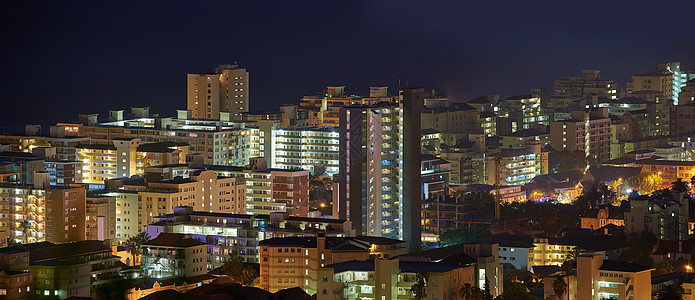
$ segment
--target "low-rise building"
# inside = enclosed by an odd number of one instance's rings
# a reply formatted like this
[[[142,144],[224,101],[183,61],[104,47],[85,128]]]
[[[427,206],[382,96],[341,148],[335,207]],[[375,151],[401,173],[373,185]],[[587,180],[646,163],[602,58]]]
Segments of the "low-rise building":
[[[119,276],[120,267],[115,263],[120,259],[112,255],[111,250],[101,241],[81,241],[72,243],[56,244],[45,242],[17,245],[0,249],[0,260],[3,264],[0,268],[12,270],[29,270],[32,280],[30,291],[33,299],[63,299],[69,297],[90,297],[91,289]]]
[[[493,297],[496,297],[503,293],[503,270],[500,261],[500,257],[498,244],[494,243],[470,243],[426,250],[406,254],[398,257],[399,261],[420,262],[424,262],[453,263],[460,266],[468,265],[472,263],[474,266],[474,274],[472,286],[477,288],[484,289],[487,284]]]
[[[315,298],[322,300],[355,299],[407,299],[412,298],[411,288],[417,282],[416,277],[418,272],[426,272],[429,276],[426,289],[428,298],[437,299],[458,299],[461,286],[469,283],[472,287],[475,283],[475,270],[474,266],[475,259],[469,258],[468,264],[459,264],[452,262],[434,262],[402,261],[398,258],[387,260],[377,259],[373,261],[349,261],[327,265],[319,269],[318,274],[319,279]]]
[[[31,272],[25,271],[17,271],[0,268],[0,299],[16,300],[33,298],[33,292],[32,288],[33,278]]]
[[[653,268],[631,263],[611,260],[604,260],[603,254],[595,253],[582,253],[577,259],[577,274],[576,299],[606,299],[610,298],[623,299],[646,300],[652,298],[651,283],[651,272]]]
[[[141,249],[142,256],[141,261],[143,272],[146,276],[157,278],[182,277],[191,277],[205,274],[208,272],[207,265],[207,245],[199,240],[185,234],[167,233],[160,233],[158,236],[142,244]]]
[[[625,233],[647,231],[652,233],[660,239],[673,240],[686,240],[688,236],[689,204],[689,196],[680,193],[676,193],[673,198],[668,198],[654,199],[647,195],[637,196],[630,199],[630,210],[624,213],[625,221]]]
[[[607,205],[602,205],[597,208],[586,211],[580,214],[580,223],[581,228],[595,230],[610,224],[617,226],[625,226],[624,211],[621,207],[615,206],[609,204]]]
[[[261,255],[260,284],[261,288],[273,292],[284,289],[299,286],[310,294],[316,294],[319,281],[319,269],[327,265],[349,261],[367,261],[371,255],[385,257],[391,257],[406,253],[405,242],[386,238],[368,237],[342,237],[326,238],[323,234],[317,237],[298,237],[276,238],[261,241],[259,245]],[[376,253],[376,249],[386,250],[386,253]]]
[[[258,263],[260,259],[258,246],[260,241],[276,237],[315,236],[320,233],[324,233],[330,236],[354,236],[354,231],[350,222],[345,220],[320,218],[311,218],[290,216],[286,213],[275,213],[268,215],[256,215],[215,213],[195,211],[190,207],[176,207],[173,212],[156,217],[157,221],[145,226],[150,237],[157,237],[161,232],[188,234],[208,244],[208,264],[209,269],[220,266],[229,259],[230,251],[238,251],[245,262],[253,262]]]
[[[663,184],[667,186],[678,179],[684,179],[688,180],[695,175],[695,161],[665,160],[659,159],[652,157],[653,158],[639,160],[635,161],[635,166],[639,166],[642,167],[642,172],[657,174],[661,176]]]

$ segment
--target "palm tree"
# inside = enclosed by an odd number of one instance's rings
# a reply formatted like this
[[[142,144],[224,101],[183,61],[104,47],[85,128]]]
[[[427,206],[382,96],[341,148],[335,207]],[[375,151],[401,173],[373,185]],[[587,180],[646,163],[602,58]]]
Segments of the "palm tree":
[[[138,264],[138,258],[141,253],[140,250],[141,245],[145,243],[150,239],[149,235],[145,232],[141,232],[136,235],[128,238],[124,245],[126,249],[131,255],[133,258],[133,265]]]
[[[20,226],[18,227],[22,228],[22,231],[25,238],[25,244],[28,244],[28,232],[31,228],[31,224],[30,221],[26,220],[23,220],[20,224]]]
[[[671,189],[673,193],[682,193],[684,194],[689,192],[689,188],[685,182],[680,178],[679,178],[674,182],[672,183],[672,187]]]
[[[566,255],[565,261],[561,264],[561,268],[563,271],[565,275],[567,282],[567,299],[570,299],[570,274],[573,269],[574,269],[574,265],[576,258],[575,259],[569,258],[574,256],[573,254],[569,254],[569,251],[567,257]]]
[[[561,300],[567,290],[568,286],[566,282],[560,277],[556,277],[552,284],[552,287],[554,291],[556,296]]]
[[[467,283],[460,287],[459,291],[464,299],[465,300],[471,300],[472,298],[472,294],[473,288],[471,284]]]
[[[419,271],[416,275],[416,282],[410,289],[411,292],[414,296],[416,300],[421,300],[426,298],[426,285],[429,278],[429,273],[428,273],[424,271]]]

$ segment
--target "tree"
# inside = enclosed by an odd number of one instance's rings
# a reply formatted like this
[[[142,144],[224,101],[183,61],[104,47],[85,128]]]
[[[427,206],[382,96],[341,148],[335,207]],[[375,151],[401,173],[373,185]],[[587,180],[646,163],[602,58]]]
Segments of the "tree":
[[[663,180],[661,176],[657,174],[651,173],[641,173],[627,179],[626,184],[631,188],[638,191],[643,194],[649,194],[659,188],[663,184]]]
[[[667,285],[661,288],[657,293],[655,299],[658,300],[679,300],[683,299],[683,290],[681,286],[674,284],[670,284],[672,285]]]
[[[562,300],[564,296],[568,286],[566,282],[560,277],[556,277],[552,284],[552,287],[555,294],[560,300]]]
[[[410,291],[414,296],[416,300],[421,300],[426,298],[427,297],[426,292],[426,285],[429,278],[429,273],[428,273],[424,271],[419,271],[416,275],[416,282],[410,289]]]
[[[492,296],[490,289],[489,281],[487,276],[485,276],[484,287],[483,292],[483,296],[484,300],[492,300],[493,297]]]
[[[237,243],[233,248],[229,255],[229,259],[221,268],[221,272],[229,276],[232,281],[240,284],[244,286],[253,286],[255,279],[259,277],[259,270],[252,265],[248,265],[244,264],[243,257],[239,254],[241,254],[241,248]]]
[[[548,155],[549,171],[550,173],[554,173],[577,170],[585,170],[588,162],[587,161],[584,151],[578,150],[571,151],[569,150],[565,150],[559,151],[549,146],[544,149],[549,151]]]
[[[27,244],[29,243],[28,238],[28,233],[31,228],[31,224],[29,220],[23,220],[20,224],[20,226],[19,226],[22,230],[25,240],[25,244]]]
[[[582,192],[575,200],[573,204],[577,207],[579,211],[584,211],[590,209],[596,208],[601,204],[611,203],[615,200],[616,196],[615,192],[611,191],[605,183],[598,181],[594,180],[584,182]]]
[[[570,287],[569,289],[570,283],[570,274],[573,269],[574,269],[574,265],[575,261],[571,260],[568,260],[566,256],[564,263],[561,264],[561,268],[565,274],[567,287],[567,299],[570,299]]]
[[[129,237],[126,241],[124,245],[127,252],[130,253],[133,258],[133,265],[139,264],[139,259],[137,258],[141,255],[140,249],[141,245],[145,243],[150,240],[149,235],[145,232],[139,232],[137,235]]]
[[[626,241],[628,246],[627,250],[620,256],[621,260],[627,261],[648,266],[652,266],[653,262],[651,256],[653,252],[654,248],[658,241],[658,238],[653,233],[646,231],[629,233],[626,237]]]
[[[486,229],[478,228],[465,228],[463,229],[455,229],[449,230],[445,232],[440,235],[440,243],[444,245],[454,245],[466,243],[477,242],[482,240],[490,236],[490,231]]]
[[[471,284],[467,283],[460,287],[459,291],[461,294],[464,300],[471,300],[472,298],[472,293],[474,288]]]
[[[680,178],[679,178],[674,182],[672,182],[672,184],[671,191],[674,193],[681,193],[685,194],[689,193],[690,189],[686,183]]]
[[[666,262],[655,263],[654,266],[652,266],[656,269],[652,272],[652,276],[658,276],[673,273],[673,267],[670,263]]]
[[[511,279],[505,276],[503,285],[504,287],[504,292],[499,296],[494,299],[497,300],[535,300],[536,298],[531,295],[523,285],[522,283]]]
[[[564,260],[560,267],[563,271],[567,280],[566,284],[567,294],[567,299],[570,299],[570,274],[576,264],[576,262],[580,249],[577,247],[575,247],[574,251],[568,251],[565,256]]]

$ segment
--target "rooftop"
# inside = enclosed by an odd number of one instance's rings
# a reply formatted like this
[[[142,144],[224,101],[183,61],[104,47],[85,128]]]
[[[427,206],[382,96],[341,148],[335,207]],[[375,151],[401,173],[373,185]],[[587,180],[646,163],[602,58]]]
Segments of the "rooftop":
[[[143,246],[153,246],[172,247],[185,248],[203,245],[206,244],[185,234],[169,233],[162,232],[155,238],[144,243],[143,242]]]
[[[623,262],[611,260],[604,260],[602,266],[598,269],[601,270],[608,271],[627,272],[631,273],[647,271],[652,270],[653,268],[637,264],[627,262]]]

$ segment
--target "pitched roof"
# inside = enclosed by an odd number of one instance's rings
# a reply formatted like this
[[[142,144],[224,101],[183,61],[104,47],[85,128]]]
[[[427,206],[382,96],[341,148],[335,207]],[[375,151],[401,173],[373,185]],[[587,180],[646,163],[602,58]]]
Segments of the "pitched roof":
[[[170,233],[161,233],[155,238],[144,243],[143,242],[143,246],[150,246],[173,247],[179,247],[184,248],[204,245],[206,244],[186,234]]]
[[[539,182],[543,181],[551,185],[556,183],[567,182],[575,185],[581,181],[581,179],[584,175],[583,171],[577,170],[561,172],[556,173],[540,175],[535,176],[532,181],[535,182]]]
[[[642,169],[641,167],[627,167],[605,166],[599,167],[592,167],[586,172],[590,173],[593,178],[599,181],[608,182],[622,178],[625,180],[640,173]]]
[[[606,161],[601,164],[606,165],[623,165],[632,164],[636,162],[637,160],[633,158],[629,157],[620,157],[618,158]]]
[[[419,251],[411,253],[406,254],[399,256],[407,259],[411,259],[424,258],[430,261],[441,261],[446,260],[450,264],[454,264],[451,259],[455,259],[460,264],[473,263],[477,260],[464,253],[464,244],[450,246]]]
[[[371,245],[395,245],[405,243],[402,241],[383,237],[365,236],[360,236],[356,237],[326,237],[325,243],[326,247],[336,251],[368,251]],[[260,241],[259,246],[265,245],[268,246],[295,246],[307,248],[317,248],[317,237],[284,237],[282,238],[273,238]]]
[[[687,240],[683,241],[671,240],[659,240],[657,244],[657,248],[653,254],[654,255],[666,255],[670,253],[684,253],[691,254],[695,248],[695,240]]]
[[[626,272],[639,272],[651,270],[653,268],[642,265],[633,263],[617,261],[613,260],[604,260],[602,265],[599,270],[611,271]]]
[[[30,259],[32,263],[36,262],[82,256],[99,253],[110,253],[111,249],[104,244],[103,242],[94,240],[89,240],[85,241],[80,241],[71,243],[52,245],[47,245],[47,247],[37,248],[30,250]]]
[[[494,235],[487,239],[486,241],[492,243],[498,243],[500,248],[501,247],[528,248],[534,248],[535,246],[533,242],[533,238],[529,236],[515,235],[504,233],[502,234]]]

